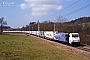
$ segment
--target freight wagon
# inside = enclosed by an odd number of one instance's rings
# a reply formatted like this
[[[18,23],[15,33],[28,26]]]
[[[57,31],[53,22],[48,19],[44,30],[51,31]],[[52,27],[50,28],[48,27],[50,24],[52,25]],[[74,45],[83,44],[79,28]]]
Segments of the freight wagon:
[[[56,32],[50,31],[44,31],[44,34],[45,38],[50,39],[54,39],[54,35],[55,35],[59,32],[55,31]]]
[[[40,35],[38,35],[42,38],[45,38],[44,31],[40,31]]]

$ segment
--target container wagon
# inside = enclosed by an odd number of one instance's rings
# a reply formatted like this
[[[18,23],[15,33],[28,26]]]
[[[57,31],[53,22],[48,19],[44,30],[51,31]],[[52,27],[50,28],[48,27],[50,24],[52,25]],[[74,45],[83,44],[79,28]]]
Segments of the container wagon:
[[[58,34],[57,33],[57,31],[53,32],[54,31],[44,31],[44,34],[45,38],[50,39],[54,39],[54,35]]]
[[[40,31],[40,35],[38,35],[42,38],[45,38],[44,31]]]

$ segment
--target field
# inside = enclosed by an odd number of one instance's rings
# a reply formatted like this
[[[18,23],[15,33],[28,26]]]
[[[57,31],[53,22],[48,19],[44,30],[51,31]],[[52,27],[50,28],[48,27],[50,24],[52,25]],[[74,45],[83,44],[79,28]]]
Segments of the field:
[[[43,41],[40,39],[35,38],[30,36],[20,35],[0,35],[0,60],[89,60],[89,58],[86,58],[79,55],[76,55],[70,52],[64,51],[61,49],[61,50],[54,46],[44,41]]]

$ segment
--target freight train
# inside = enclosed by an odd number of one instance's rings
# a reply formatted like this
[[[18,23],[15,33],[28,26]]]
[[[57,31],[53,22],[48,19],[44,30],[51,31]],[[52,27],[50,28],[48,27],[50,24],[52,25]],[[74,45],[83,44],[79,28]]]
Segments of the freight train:
[[[51,39],[59,41],[72,45],[72,46],[80,44],[80,40],[79,33],[67,33],[55,31],[56,32],[52,31],[4,31],[2,32],[9,33],[24,33],[28,35],[32,35],[40,37],[47,39]]]

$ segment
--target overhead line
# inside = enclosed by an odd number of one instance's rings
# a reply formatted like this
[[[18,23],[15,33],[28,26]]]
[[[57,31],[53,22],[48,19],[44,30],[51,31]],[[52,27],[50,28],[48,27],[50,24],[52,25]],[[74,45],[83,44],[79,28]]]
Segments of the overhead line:
[[[47,18],[57,14],[63,11],[64,10],[65,10],[70,7],[81,1],[82,0],[79,0],[77,1],[65,8],[49,16]],[[46,19],[45,17],[44,19]]]
[[[90,7],[90,4],[89,4],[87,5],[86,5],[78,9],[71,12],[64,15],[62,16],[65,17],[71,15],[84,9]]]

